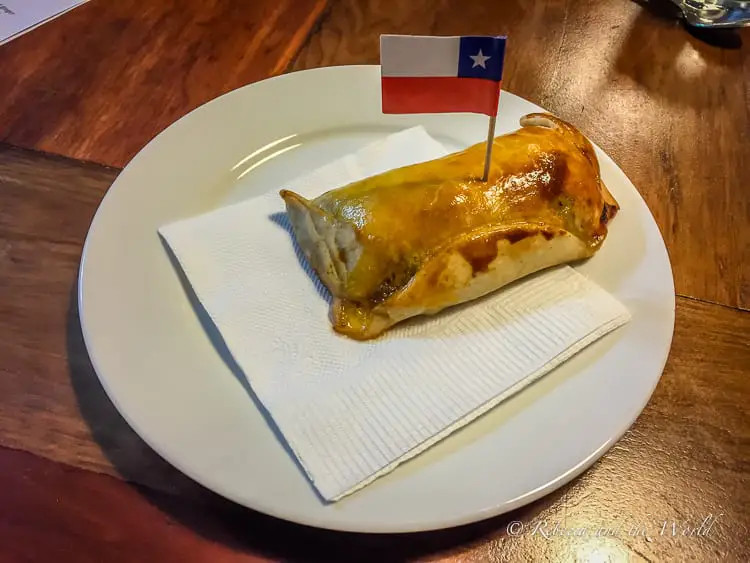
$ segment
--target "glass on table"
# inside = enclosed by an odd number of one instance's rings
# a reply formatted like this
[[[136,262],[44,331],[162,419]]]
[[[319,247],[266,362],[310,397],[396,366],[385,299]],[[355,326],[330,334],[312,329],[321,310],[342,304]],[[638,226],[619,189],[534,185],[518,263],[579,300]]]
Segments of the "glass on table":
[[[680,7],[688,24],[699,27],[739,27],[750,26],[750,1],[742,0],[671,0]]]

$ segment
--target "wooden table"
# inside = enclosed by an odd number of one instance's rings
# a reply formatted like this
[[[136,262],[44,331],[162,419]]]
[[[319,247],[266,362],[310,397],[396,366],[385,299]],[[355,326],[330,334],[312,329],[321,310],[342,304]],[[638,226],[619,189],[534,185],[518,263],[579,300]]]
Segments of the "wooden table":
[[[263,561],[267,560],[628,561],[749,561],[750,554],[750,267],[750,32],[704,33],[688,32],[661,3],[620,0],[465,1],[459,0],[156,0],[149,2],[96,0],[0,48],[0,434],[0,561]],[[660,227],[670,252],[678,297],[674,342],[665,373],[646,409],[623,439],[586,473],[562,489],[514,513],[458,529],[404,536],[370,536],[325,532],[278,521],[230,503],[201,488],[167,465],[132,432],[105,396],[86,355],[77,318],[75,286],[82,241],[100,199],[123,165],[154,135],[181,115],[225,91],[276,73],[325,65],[378,62],[378,35],[385,32],[419,34],[510,33],[505,88],[575,123],[621,165],[645,198]],[[683,535],[683,529],[708,519],[699,534]]]

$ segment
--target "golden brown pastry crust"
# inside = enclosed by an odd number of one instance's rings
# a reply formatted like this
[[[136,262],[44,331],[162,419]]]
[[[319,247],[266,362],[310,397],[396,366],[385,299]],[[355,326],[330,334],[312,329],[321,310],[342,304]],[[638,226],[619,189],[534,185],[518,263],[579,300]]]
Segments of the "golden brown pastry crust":
[[[607,225],[620,207],[601,181],[596,153],[586,138],[571,125],[548,114],[531,114],[522,118],[520,130],[495,138],[489,181],[481,182],[485,149],[484,142],[432,161],[396,169],[322,194],[311,201],[287,190],[282,191],[296,239],[313,268],[334,297],[331,320],[335,330],[356,339],[372,339],[403,319],[423,314],[432,314],[450,306],[473,300],[540,269],[592,256],[607,236]]]

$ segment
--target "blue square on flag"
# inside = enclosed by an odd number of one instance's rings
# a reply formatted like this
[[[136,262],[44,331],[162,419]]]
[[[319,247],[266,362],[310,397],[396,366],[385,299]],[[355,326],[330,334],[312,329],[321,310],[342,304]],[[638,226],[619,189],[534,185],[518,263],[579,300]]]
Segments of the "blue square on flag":
[[[506,37],[478,36],[461,36],[460,41],[458,67],[458,77],[465,78],[479,78],[500,82],[502,78]]]

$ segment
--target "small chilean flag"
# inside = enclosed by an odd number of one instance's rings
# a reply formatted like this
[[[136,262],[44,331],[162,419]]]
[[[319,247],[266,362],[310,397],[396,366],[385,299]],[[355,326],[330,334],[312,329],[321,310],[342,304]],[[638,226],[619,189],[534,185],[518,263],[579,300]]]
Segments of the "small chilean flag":
[[[466,112],[484,114],[494,117],[497,113],[503,70],[506,36],[462,36],[448,37],[426,36],[381,35],[382,112],[388,114]]]

